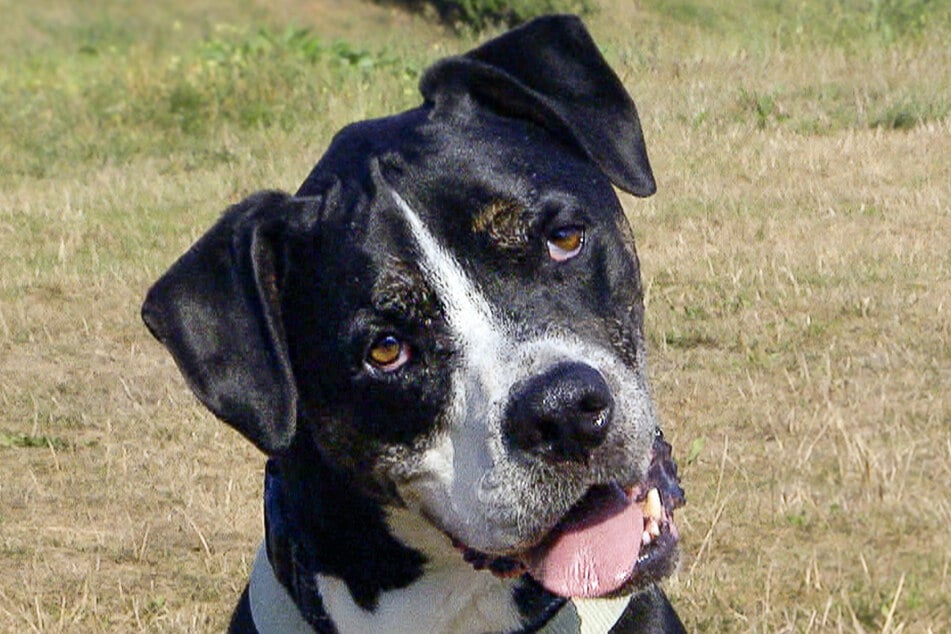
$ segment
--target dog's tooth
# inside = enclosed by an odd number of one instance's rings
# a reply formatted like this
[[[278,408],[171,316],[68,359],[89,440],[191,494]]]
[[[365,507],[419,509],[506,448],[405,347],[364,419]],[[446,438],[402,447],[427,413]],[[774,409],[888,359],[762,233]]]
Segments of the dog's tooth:
[[[654,518],[650,518],[647,523],[647,527],[646,532],[650,534],[652,538],[660,535],[660,528],[658,522]]]
[[[655,488],[651,488],[648,492],[646,499],[643,506],[643,511],[645,516],[658,520],[662,518],[662,507],[658,490]]]
[[[649,531],[645,530],[642,534],[642,545],[646,546],[650,544],[653,539],[653,538],[649,532]]]

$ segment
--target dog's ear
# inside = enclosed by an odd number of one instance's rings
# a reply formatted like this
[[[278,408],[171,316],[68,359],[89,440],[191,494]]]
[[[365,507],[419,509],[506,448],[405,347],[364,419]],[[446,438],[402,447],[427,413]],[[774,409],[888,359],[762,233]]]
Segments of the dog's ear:
[[[650,196],[656,188],[634,102],[601,54],[581,21],[574,16],[551,16],[537,19],[498,37],[462,56],[448,58],[437,63],[425,73],[420,83],[420,89],[427,101],[435,104],[436,109],[458,107],[460,94],[469,96],[504,115],[531,120],[577,148],[597,164],[616,186],[638,196]]]
[[[150,288],[142,308],[142,317],[152,334],[168,348],[188,383],[203,404],[269,455],[288,449],[295,433],[298,395],[289,360],[280,307],[283,254],[281,249],[289,220],[299,217],[305,206],[315,204],[314,199],[299,199],[281,192],[259,192],[227,210],[218,222]]]

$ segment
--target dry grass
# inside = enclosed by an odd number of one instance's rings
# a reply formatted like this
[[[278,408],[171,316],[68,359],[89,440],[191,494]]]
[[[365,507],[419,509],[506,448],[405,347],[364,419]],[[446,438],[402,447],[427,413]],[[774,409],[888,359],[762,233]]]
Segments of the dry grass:
[[[734,172],[721,186],[703,183],[701,199],[716,199],[709,210],[670,216],[660,197],[646,213],[636,211],[650,299],[655,385],[677,446],[685,451],[697,437],[706,439],[702,452],[684,471],[691,503],[682,518],[696,544],[674,593],[695,609],[698,629],[825,630],[835,627],[891,631],[902,623],[915,632],[949,627],[950,504],[944,485],[951,473],[951,409],[944,389],[951,377],[948,301],[951,291],[949,188],[944,158],[951,150],[947,125],[936,125],[897,135],[863,130],[819,139],[759,133],[724,144],[724,156],[711,167]],[[895,163],[898,156],[916,156],[916,166],[906,171]],[[685,191],[699,186],[683,181]]]
[[[737,1],[696,19],[697,2],[658,2],[648,10],[617,0],[592,19],[594,30],[638,99],[661,191],[648,201],[627,200],[649,292],[648,323],[656,397],[681,463],[689,504],[680,516],[686,556],[669,589],[688,626],[695,631],[940,632],[951,630],[951,396],[951,160],[951,61],[941,25],[902,36],[811,23],[810,2],[790,17]],[[261,455],[196,405],[169,359],[138,322],[138,304],[149,283],[205,228],[223,206],[259,186],[294,189],[340,124],[415,103],[413,68],[468,43],[381,7],[286,0],[234,10],[224,2],[145,10],[103,1],[83,11],[68,3],[0,3],[12,45],[0,55],[0,104],[12,123],[0,123],[0,562],[0,632],[220,631],[244,579],[260,530]],[[342,70],[338,62],[302,66],[291,53],[273,53],[287,76],[203,75],[220,97],[194,96],[208,125],[189,130],[185,119],[142,109],[171,97],[162,86],[189,86],[169,69],[173,55],[191,72],[209,73],[196,43],[217,37],[217,23],[285,25],[292,20],[375,51],[394,51],[408,66]],[[261,120],[248,121],[221,109],[249,99],[256,83],[285,90],[291,115],[260,95]],[[76,54],[77,46],[92,41],[107,51],[90,60]],[[123,44],[129,23],[143,38]],[[311,88],[293,82],[301,76],[314,77]]]

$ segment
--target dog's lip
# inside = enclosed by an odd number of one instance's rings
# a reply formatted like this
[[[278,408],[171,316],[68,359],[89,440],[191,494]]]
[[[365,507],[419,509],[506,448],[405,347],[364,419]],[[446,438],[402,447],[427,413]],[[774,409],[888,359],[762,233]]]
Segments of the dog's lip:
[[[621,489],[623,494],[635,506],[645,501],[649,488],[644,484],[622,487],[615,483],[595,485],[551,528],[543,533],[533,543],[500,553],[490,553],[479,551],[452,537],[452,543],[462,554],[464,560],[478,570],[487,570],[501,578],[517,577],[526,574],[532,576],[531,567],[558,538],[581,524],[595,524],[602,519],[599,515],[613,515],[613,513],[604,514],[599,508],[587,506],[587,502],[601,497],[597,490]],[[672,570],[672,564],[665,563],[675,554],[679,533],[673,520],[673,507],[662,496],[663,518],[658,523],[659,535],[649,543],[640,546],[635,565],[626,572],[627,578],[620,581],[604,595],[609,596],[624,594],[636,585],[636,581],[664,576]],[[648,529],[645,518],[644,533]],[[630,530],[635,531],[639,528],[632,526]]]
[[[590,596],[612,596],[628,593],[645,582],[669,575],[674,570],[679,535],[673,516],[674,510],[685,503],[683,491],[680,487],[676,465],[671,457],[671,448],[658,429],[656,434],[647,476],[642,482],[623,486],[614,481],[597,484],[589,488],[559,521],[530,544],[519,546],[507,552],[494,554],[478,551],[453,538],[453,545],[460,550],[465,560],[479,570],[485,569],[500,577],[514,577],[532,573],[533,566],[560,537],[580,527],[593,526],[623,512],[616,497],[623,494],[627,499],[627,504],[639,506],[636,512],[626,514],[627,519],[637,517],[643,519],[643,534],[635,535],[642,543],[636,554],[636,562],[629,571],[624,571],[627,579],[617,579],[607,590]],[[648,500],[652,491],[656,491],[655,501]],[[632,526],[631,530],[640,530],[640,526]]]

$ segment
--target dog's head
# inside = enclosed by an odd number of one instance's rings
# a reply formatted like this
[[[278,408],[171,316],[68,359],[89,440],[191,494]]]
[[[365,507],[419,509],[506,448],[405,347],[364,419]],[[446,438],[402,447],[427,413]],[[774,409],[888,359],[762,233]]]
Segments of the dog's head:
[[[532,22],[465,55],[437,62],[422,78],[423,106],[392,117],[358,123],[343,129],[295,196],[272,192],[258,193],[234,207],[154,285],[142,311],[151,332],[169,348],[191,387],[208,408],[270,455],[280,455],[303,443],[316,449],[313,458],[347,475],[363,494],[391,507],[413,510],[453,541],[467,559],[503,575],[528,571],[547,588],[562,595],[603,595],[667,572],[676,535],[668,516],[677,495],[666,496],[658,511],[649,488],[676,494],[649,392],[645,364],[642,286],[631,234],[611,184],[641,197],[656,189],[634,104],[577,19],[558,17]]]

